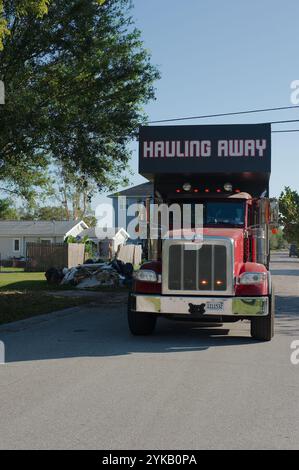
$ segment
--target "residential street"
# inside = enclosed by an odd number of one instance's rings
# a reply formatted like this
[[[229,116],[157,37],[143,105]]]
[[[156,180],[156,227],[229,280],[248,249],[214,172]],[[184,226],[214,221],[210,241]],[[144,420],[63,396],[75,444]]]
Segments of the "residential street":
[[[140,338],[130,336],[126,323],[126,306],[122,303],[77,308],[71,313],[0,327],[0,338],[6,345],[6,364],[0,366],[0,448],[47,449],[294,449],[299,447],[299,365],[292,365],[290,361],[292,339],[299,339],[299,260],[284,253],[272,256],[272,270],[276,293],[276,335],[270,343],[262,343],[252,340],[249,335],[249,324],[238,323],[226,326],[201,328],[196,324],[159,320],[155,336]]]

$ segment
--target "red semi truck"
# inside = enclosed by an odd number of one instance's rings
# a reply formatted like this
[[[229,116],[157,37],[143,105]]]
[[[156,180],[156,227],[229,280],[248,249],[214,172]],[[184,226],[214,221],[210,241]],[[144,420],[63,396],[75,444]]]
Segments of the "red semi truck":
[[[270,254],[269,243],[269,230],[277,224],[277,203],[269,198],[269,182],[271,167],[271,124],[249,125],[165,126],[145,126],[140,129],[139,142],[139,172],[154,183],[154,203],[163,203],[170,207],[175,204],[182,208],[188,206],[191,214],[191,224],[188,236],[183,238],[181,230],[172,230],[172,221],[166,236],[148,240],[149,261],[143,264],[135,276],[133,288],[129,296],[128,309],[128,322],[131,333],[135,335],[147,335],[153,333],[158,316],[175,319],[219,323],[250,320],[252,338],[268,342],[274,335],[274,292],[269,269]],[[197,213],[202,213],[202,237],[198,237],[198,226],[196,218]],[[196,205],[202,206],[202,212],[195,212]],[[148,233],[150,221],[148,216]]]

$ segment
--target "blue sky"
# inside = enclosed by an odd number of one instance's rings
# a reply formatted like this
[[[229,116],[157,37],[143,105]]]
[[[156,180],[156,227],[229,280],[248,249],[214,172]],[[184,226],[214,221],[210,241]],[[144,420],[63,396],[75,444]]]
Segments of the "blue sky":
[[[147,105],[146,110],[151,120],[194,115],[218,113],[250,109],[285,106],[291,105],[290,98],[291,91],[290,84],[293,80],[299,80],[299,0],[246,0],[135,0],[133,14],[136,26],[141,30],[144,45],[152,54],[152,63],[157,65],[161,73],[161,78],[156,84],[156,100]],[[272,134],[272,172],[270,190],[272,196],[277,196],[286,184],[299,191],[299,132],[291,134]],[[288,119],[299,119],[299,109],[295,109],[236,117],[188,121],[188,124],[251,123]],[[132,143],[133,154],[131,168],[134,174],[131,179],[132,186],[145,180],[138,174],[137,151],[137,143]],[[299,128],[299,123],[277,125],[272,128],[281,129]],[[94,201],[94,206],[104,198],[98,196]]]

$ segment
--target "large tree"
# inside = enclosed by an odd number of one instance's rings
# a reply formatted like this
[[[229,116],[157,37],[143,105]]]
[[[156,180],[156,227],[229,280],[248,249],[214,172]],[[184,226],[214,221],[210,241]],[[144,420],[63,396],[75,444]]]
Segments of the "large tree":
[[[48,8],[49,0],[15,0],[15,10],[16,14],[20,17],[29,13],[35,14],[36,16],[41,18],[48,12]],[[4,0],[0,0],[0,50],[3,50],[4,46],[4,41],[5,37],[11,35],[10,22],[8,16],[8,9],[10,5]]]
[[[283,227],[283,232],[285,237],[287,241],[291,243],[296,243],[299,247],[299,195],[297,191],[293,190],[289,187],[285,187],[279,198],[279,208],[281,220]]]
[[[158,72],[151,64],[148,52],[144,49],[139,32],[134,26],[130,14],[131,0],[107,0],[103,2],[88,0],[50,0],[47,14],[39,15],[26,8],[20,16],[17,8],[18,2],[14,0],[3,0],[5,20],[10,33],[4,37],[4,48],[0,53],[0,79],[6,83],[6,105],[0,107],[0,157],[3,162],[0,172],[0,178],[10,191],[19,190],[26,196],[29,189],[49,182],[46,170],[50,163],[66,165],[69,171],[84,177],[102,187],[112,188],[119,179],[128,162],[130,155],[127,145],[134,135],[139,125],[145,121],[143,106],[154,97],[153,83],[158,77]]]
[[[30,13],[34,15],[39,18],[41,18],[48,13],[48,7],[52,0],[15,0],[14,2],[16,14],[21,17]],[[8,15],[7,11],[10,2],[4,0],[0,0],[0,50],[3,50],[4,46],[4,42],[5,36],[10,35],[11,31],[10,27],[11,25],[7,16]],[[96,0],[101,5],[107,0]]]
[[[0,220],[17,219],[18,217],[18,212],[16,208],[13,203],[13,201],[8,198],[4,198],[6,199],[0,199]]]

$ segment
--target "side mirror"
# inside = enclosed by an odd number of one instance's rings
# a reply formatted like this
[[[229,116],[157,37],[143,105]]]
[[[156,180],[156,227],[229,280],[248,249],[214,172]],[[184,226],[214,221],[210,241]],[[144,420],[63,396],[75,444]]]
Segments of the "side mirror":
[[[274,229],[279,227],[279,204],[277,199],[270,199],[270,228]]]

